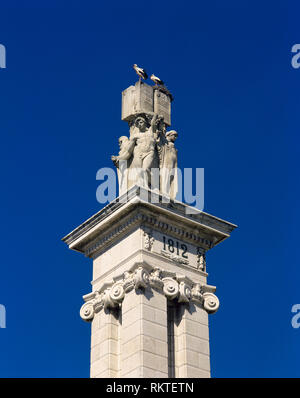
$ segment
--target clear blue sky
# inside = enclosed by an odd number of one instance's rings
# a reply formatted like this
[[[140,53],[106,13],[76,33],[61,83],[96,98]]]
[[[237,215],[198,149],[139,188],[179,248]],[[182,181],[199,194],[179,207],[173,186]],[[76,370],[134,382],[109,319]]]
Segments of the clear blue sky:
[[[7,69],[0,69],[1,193],[1,258],[0,301],[7,309],[7,329],[0,329],[0,377],[89,377],[90,326],[78,317],[83,295],[90,292],[92,261],[70,250],[60,239],[102,207],[96,200],[96,173],[99,168],[111,166],[110,155],[118,152],[117,138],[128,132],[126,123],[121,121],[121,91],[137,80],[131,64],[136,63],[161,77],[174,95],[172,125],[178,132],[179,167],[205,167],[205,211],[239,225],[232,237],[212,250],[207,257],[210,284],[216,285],[221,304],[220,310],[210,318],[212,377],[299,377],[300,330],[291,327],[291,305],[300,303],[298,246],[299,198],[299,114],[300,70],[291,68],[291,46],[300,42],[299,25],[300,4],[290,1],[155,1],[147,2],[55,1],[12,1],[0,5],[0,42],[7,48]]]

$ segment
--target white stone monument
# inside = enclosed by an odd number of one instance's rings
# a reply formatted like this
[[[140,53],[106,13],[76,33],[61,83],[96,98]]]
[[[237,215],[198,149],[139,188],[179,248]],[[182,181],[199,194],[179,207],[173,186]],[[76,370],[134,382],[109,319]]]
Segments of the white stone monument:
[[[116,199],[63,238],[70,249],[78,251],[93,260],[92,292],[83,297],[84,302],[79,313],[85,321],[92,322],[90,376],[122,378],[128,377],[155,378],[210,377],[210,360],[208,316],[219,309],[219,301],[214,293],[216,288],[207,284],[206,252],[230,236],[235,225],[203,212],[188,215],[186,204],[172,200],[164,204],[163,192],[157,191],[153,204],[153,192],[146,187],[133,185],[124,195]],[[145,90],[145,100],[139,101],[143,96],[136,96],[133,88],[146,86],[140,82],[123,92],[122,119],[129,121],[131,132],[130,137],[138,133],[132,131],[132,121],[136,114],[151,112],[158,90]],[[155,137],[154,153],[166,145],[168,150],[169,142],[159,139],[160,134],[165,136],[165,119],[170,113],[170,107],[165,106],[161,109],[152,111],[164,116],[148,130],[141,128],[138,134],[147,133],[152,144],[152,132],[158,131]],[[138,139],[132,139],[133,152],[128,151],[128,159],[140,156]]]

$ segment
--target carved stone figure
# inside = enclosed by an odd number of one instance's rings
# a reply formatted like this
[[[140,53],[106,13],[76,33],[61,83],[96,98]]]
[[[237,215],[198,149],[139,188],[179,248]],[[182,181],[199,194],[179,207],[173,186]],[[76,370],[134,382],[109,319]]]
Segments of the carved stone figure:
[[[129,185],[132,185],[133,180],[138,181],[139,185],[149,188],[151,187],[152,175],[152,168],[158,168],[158,160],[156,148],[156,144],[158,136],[157,124],[158,116],[154,115],[149,126],[148,117],[144,114],[139,114],[134,121],[131,130],[130,139],[136,142],[133,151],[133,157],[130,168],[132,171],[129,176]]]
[[[154,113],[147,110],[148,102],[153,102],[153,87],[146,85],[147,89],[151,91],[152,95],[145,96],[144,91],[140,88],[146,86],[140,84],[130,88],[133,90],[132,96],[139,102],[143,110],[137,113],[133,104],[128,100],[122,102],[122,109],[126,105],[126,118],[121,117],[128,122],[130,128],[129,137],[123,136],[119,138],[120,151],[118,156],[112,156],[111,158],[117,168],[119,183],[119,192],[121,196],[134,185],[138,185],[150,189],[158,191],[165,196],[175,199],[178,188],[177,163],[177,149],[173,146],[178,134],[173,130],[166,132],[166,126],[170,123],[164,120],[164,103],[160,103],[163,114]],[[167,118],[170,119],[170,110],[168,107]],[[171,95],[168,91],[165,95]],[[158,95],[164,93],[159,91]]]
[[[128,170],[130,166],[133,149],[135,145],[135,141],[130,139],[124,135],[119,138],[119,144],[120,150],[118,156],[110,156],[117,169],[119,184],[119,194],[121,195],[125,193],[130,187],[128,185]]]
[[[178,189],[177,163],[177,150],[174,145],[174,143],[178,137],[178,133],[174,130],[172,130],[165,133],[165,137],[161,138],[161,142],[158,146],[158,149],[160,161],[160,191],[165,195],[169,196],[173,199],[175,199]]]

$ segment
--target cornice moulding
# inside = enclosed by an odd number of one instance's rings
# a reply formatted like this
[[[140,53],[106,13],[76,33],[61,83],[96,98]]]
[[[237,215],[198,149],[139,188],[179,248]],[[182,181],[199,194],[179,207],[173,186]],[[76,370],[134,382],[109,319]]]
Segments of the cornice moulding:
[[[69,245],[69,248],[83,253],[87,256],[92,256],[95,251],[109,243],[117,236],[124,233],[128,228],[132,228],[136,224],[148,224],[159,230],[178,236],[182,237],[194,244],[202,244],[206,250],[216,245],[225,239],[230,236],[230,232],[237,227],[235,225],[203,212],[195,215],[189,215],[185,214],[185,210],[188,206],[179,202],[162,203],[154,204],[147,202],[141,198],[151,194],[150,191],[137,187],[133,187],[128,193],[127,203],[121,203],[122,197],[118,198],[86,221],[62,239],[65,242]],[[211,247],[206,247],[205,242],[200,240],[205,239],[212,240]]]

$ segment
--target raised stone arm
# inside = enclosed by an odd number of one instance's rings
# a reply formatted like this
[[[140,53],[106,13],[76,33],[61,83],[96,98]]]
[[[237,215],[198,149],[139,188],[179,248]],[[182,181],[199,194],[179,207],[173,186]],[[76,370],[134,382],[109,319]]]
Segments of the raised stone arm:
[[[154,132],[153,128],[154,130],[157,126],[158,114],[154,113],[153,117],[151,121],[151,127]]]
[[[159,137],[162,132],[162,130],[160,127],[160,125],[163,121],[163,116],[159,115],[155,113],[151,121],[151,128],[154,135],[157,141],[158,139],[159,141]]]

